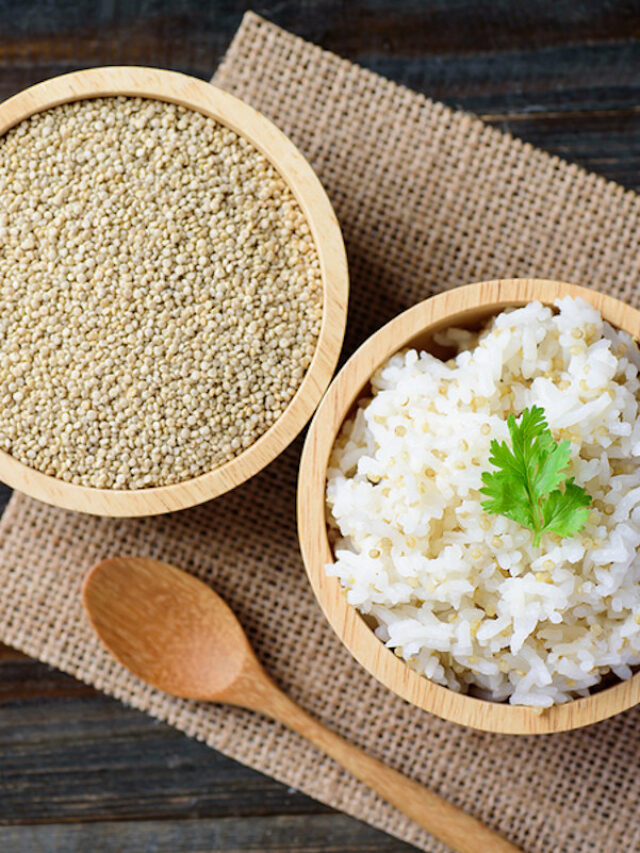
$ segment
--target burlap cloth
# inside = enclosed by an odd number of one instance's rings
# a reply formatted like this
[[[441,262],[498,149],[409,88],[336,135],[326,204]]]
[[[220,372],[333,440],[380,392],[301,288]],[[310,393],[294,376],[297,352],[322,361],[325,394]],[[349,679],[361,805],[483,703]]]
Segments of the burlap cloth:
[[[307,583],[297,548],[294,499],[300,440],[262,474],[235,491],[203,507],[173,515],[140,520],[102,520],[50,508],[15,494],[0,524],[0,639],[85,681],[284,782],[431,852],[444,848],[295,735],[256,714],[173,699],[143,685],[105,654],[83,617],[78,593],[84,572],[107,555],[137,554],[167,559],[211,582],[235,609],[268,670],[296,701],[351,741],[453,801],[529,851],[640,851],[640,724],[640,709],[578,732],[554,736],[520,737],[476,733],[433,717],[401,701],[367,675],[340,644],[324,620]],[[638,305],[640,200],[631,192],[548,155],[333,56],[250,14],[245,19],[214,82],[256,106],[286,132],[310,159],[333,201],[346,238],[352,281],[346,352],[397,312],[436,291],[472,281],[503,276],[540,275],[599,287]]]

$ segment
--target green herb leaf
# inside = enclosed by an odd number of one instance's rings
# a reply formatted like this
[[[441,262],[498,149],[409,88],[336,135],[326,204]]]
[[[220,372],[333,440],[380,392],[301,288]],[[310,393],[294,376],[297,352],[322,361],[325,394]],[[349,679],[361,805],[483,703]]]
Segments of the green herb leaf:
[[[577,531],[583,528],[587,520],[591,498],[582,487],[575,485],[572,477],[565,482],[564,492],[553,490],[542,504],[544,526],[542,530],[547,530],[562,537],[571,537]]]
[[[507,421],[512,447],[505,442],[492,441],[489,462],[499,470],[482,473],[483,488],[479,490],[489,498],[481,506],[491,514],[502,514],[534,532],[534,545],[539,546],[542,533],[549,532],[569,538],[585,526],[592,497],[580,486],[576,485],[566,470],[570,459],[570,443],[566,441],[558,443],[554,440],[541,407],[535,406],[524,410],[519,425],[511,413]],[[564,490],[559,489],[564,483]]]

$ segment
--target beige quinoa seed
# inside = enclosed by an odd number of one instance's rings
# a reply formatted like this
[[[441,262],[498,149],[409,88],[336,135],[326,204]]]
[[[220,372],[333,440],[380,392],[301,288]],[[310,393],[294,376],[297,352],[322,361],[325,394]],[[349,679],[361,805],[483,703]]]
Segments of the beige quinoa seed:
[[[253,444],[275,421],[293,397],[313,357],[321,323],[322,287],[318,257],[309,227],[293,195],[274,167],[241,136],[201,114],[164,102],[135,98],[101,98],[58,106],[20,123],[0,140],[0,448],[34,469],[73,483],[104,488],[133,489],[179,482],[211,470]]]

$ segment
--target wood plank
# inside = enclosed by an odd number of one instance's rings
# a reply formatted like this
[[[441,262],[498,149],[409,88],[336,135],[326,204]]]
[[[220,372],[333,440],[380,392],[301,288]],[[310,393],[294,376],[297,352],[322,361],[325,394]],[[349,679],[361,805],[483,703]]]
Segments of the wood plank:
[[[216,820],[180,821],[125,821],[116,823],[64,824],[0,828],[0,849],[8,851],[28,851],[32,853],[84,853],[88,850],[98,850],[102,853],[176,853],[193,853],[209,851],[220,853],[247,853],[252,850],[258,853],[285,853],[291,851],[297,853],[407,853],[413,848],[343,815],[328,814],[307,816],[281,816],[273,818],[254,817],[250,820],[235,817]]]
[[[0,661],[15,660],[26,660],[27,656],[9,646],[7,646],[0,642]]]
[[[224,815],[264,815],[279,812],[306,814],[328,812],[329,808],[250,769],[142,714],[43,664],[26,659],[1,661],[0,665],[0,823],[128,819],[158,817],[214,817]]]
[[[123,705],[64,674],[4,647],[7,652],[0,669],[0,850],[59,851],[112,850],[124,851],[173,850],[278,850],[282,853],[327,850],[356,851],[408,851],[414,849],[341,814],[232,760],[173,729]],[[283,813],[291,820],[282,822]]]
[[[347,5],[341,0],[314,0],[304,3],[263,0],[256,6],[259,13],[288,29],[354,60],[366,54],[416,56],[441,53],[465,55],[470,53],[546,49],[558,45],[585,43],[608,44],[638,36],[639,25],[636,4],[620,0],[600,4],[585,0],[536,0],[536,4],[515,4],[510,0],[479,0],[453,3],[449,0],[351,0]],[[224,47],[228,33],[234,32],[248,3],[219,2],[201,3],[196,0],[149,0],[143,4],[117,4],[109,0],[77,0],[73,3],[33,4],[19,15],[12,0],[1,0],[0,5],[0,33],[14,45],[14,59],[30,65],[38,55],[58,56],[67,61],[80,50],[95,56],[109,52],[116,62],[124,55],[153,53],[157,57],[171,60],[173,68],[188,59],[198,58],[204,47],[214,43]],[[50,39],[47,52],[41,40]]]

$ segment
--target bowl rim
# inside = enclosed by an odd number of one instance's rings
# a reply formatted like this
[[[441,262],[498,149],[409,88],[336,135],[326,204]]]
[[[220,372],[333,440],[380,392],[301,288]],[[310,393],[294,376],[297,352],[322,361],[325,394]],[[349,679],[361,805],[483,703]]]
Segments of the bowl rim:
[[[0,451],[0,481],[30,496],[59,507],[96,515],[129,517],[159,514],[182,509],[204,502],[234,488],[257,473],[277,457],[298,434],[310,418],[331,378],[341,350],[346,321],[349,284],[345,248],[338,221],[324,189],[309,163],[289,139],[269,120],[246,103],[207,82],[174,71],[136,66],[108,66],[81,70],[49,79],[24,90],[0,104],[0,137],[21,121],[37,113],[71,101],[122,95],[160,100],[181,105],[215,119],[245,138],[268,159],[288,185],[301,208],[309,226],[317,249],[323,288],[323,311],[320,332],[312,361],[299,387],[282,414],[269,429],[237,457],[202,475],[171,485],[129,490],[101,489],[69,483],[30,468],[4,451]]]
[[[544,304],[552,304],[555,298],[566,296],[581,297],[599,309],[606,321],[640,338],[640,312],[615,298],[591,289],[555,280],[523,278],[485,281],[454,288],[422,301],[398,315],[368,338],[352,355],[333,380],[310,425],[300,463],[297,501],[298,535],[305,568],[314,593],[326,618],[342,642],[359,663],[380,682],[405,700],[444,719],[483,731],[513,734],[542,734],[565,731],[589,725],[619,713],[640,702],[640,673],[591,695],[538,712],[529,707],[491,702],[455,692],[430,680],[411,669],[378,639],[357,610],[349,604],[337,578],[325,576],[324,565],[332,560],[325,517],[325,493],[326,471],[330,452],[344,420],[374,372],[389,356],[405,347],[411,340],[435,329],[471,321],[474,315],[488,317],[508,307],[522,305],[537,299]]]

